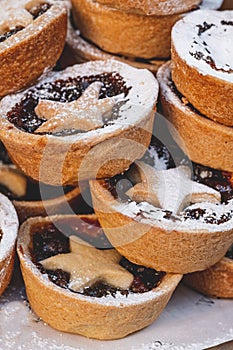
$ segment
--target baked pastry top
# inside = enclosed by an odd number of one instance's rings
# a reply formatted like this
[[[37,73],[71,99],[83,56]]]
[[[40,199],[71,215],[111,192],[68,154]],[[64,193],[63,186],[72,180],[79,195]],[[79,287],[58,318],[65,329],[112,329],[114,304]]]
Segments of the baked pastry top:
[[[104,234],[97,220],[94,216],[79,219],[65,217],[59,221],[58,225],[50,223],[36,230],[32,237],[33,241],[31,251],[33,261],[37,267],[43,274],[47,274],[50,281],[61,287],[80,294],[100,298],[106,296],[114,296],[118,294],[123,297],[127,297],[132,293],[144,293],[151,290],[160,284],[165,273],[146,268],[141,266],[137,266],[121,256],[112,248],[110,243]]]
[[[197,183],[190,180],[190,171],[188,167],[182,166],[168,170],[157,170],[152,167],[141,162],[136,162],[136,169],[132,170],[133,174],[123,175],[122,178],[131,179],[131,184],[128,182],[129,189],[124,189],[119,193],[117,209],[123,214],[129,216],[142,223],[154,224],[172,229],[173,227],[185,230],[189,227],[190,230],[201,229],[211,230],[229,229],[233,222],[233,203],[231,199],[227,204],[220,204],[221,197],[219,192],[208,187]],[[112,195],[116,195],[121,182],[120,177],[111,179],[103,186],[110,190]],[[135,179],[140,181],[133,186]]]

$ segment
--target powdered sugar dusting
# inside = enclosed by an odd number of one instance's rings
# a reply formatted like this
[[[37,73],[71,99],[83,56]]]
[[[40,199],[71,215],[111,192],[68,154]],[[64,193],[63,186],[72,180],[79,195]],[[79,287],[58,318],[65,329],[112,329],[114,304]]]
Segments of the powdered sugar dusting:
[[[155,227],[159,227],[169,231],[176,229],[182,231],[186,231],[188,230],[192,232],[203,230],[211,232],[221,232],[231,230],[233,229],[233,201],[230,201],[227,205],[223,204],[219,205],[211,203],[200,203],[189,206],[179,215],[174,215],[170,216],[165,210],[156,207],[146,202],[137,203],[133,201],[129,203],[122,203],[116,200],[111,206],[114,210],[135,220],[135,221]],[[189,218],[185,211],[199,209],[204,211],[203,215],[193,218]],[[220,224],[221,219],[224,214],[228,219],[228,220]],[[208,218],[213,218],[214,216],[215,222],[208,222]]]
[[[1,238],[0,245],[0,260],[4,260],[7,256],[14,246],[14,245],[16,238],[18,227],[18,220],[16,212],[12,204],[9,199],[4,196],[5,195],[0,194],[0,226],[3,233],[2,240]]]
[[[187,64],[198,69],[199,72],[204,75],[209,75],[231,82],[233,82],[233,29],[233,11],[224,11],[220,12],[216,11],[196,11],[184,18],[173,27],[172,34],[172,39],[175,49],[181,58],[185,60]]]
[[[46,287],[56,291],[56,293],[68,295],[71,299],[70,300],[74,299],[91,303],[107,306],[114,306],[123,307],[131,305],[135,305],[143,303],[152,300],[157,300],[163,295],[172,291],[174,287],[178,284],[182,276],[177,274],[175,275],[165,275],[165,276],[159,286],[148,292],[142,293],[129,293],[128,296],[123,295],[117,291],[114,297],[110,294],[104,297],[100,298],[91,297],[80,294],[77,294],[71,291],[57,286],[49,280],[48,275],[41,273],[36,266],[32,263],[31,259],[30,254],[27,247],[29,243],[29,238],[20,235],[18,239],[18,247],[22,246],[24,253],[21,258],[23,259],[25,264],[33,273]],[[22,253],[19,254],[22,255]]]
[[[108,73],[117,72],[122,76],[126,84],[130,89],[125,102],[119,109],[119,117],[110,124],[102,128],[79,134],[64,136],[63,139],[71,142],[80,141],[87,143],[93,138],[98,137],[100,141],[103,140],[114,132],[117,133],[122,131],[128,129],[130,125],[136,125],[145,121],[149,118],[156,104],[158,93],[158,84],[152,73],[146,70],[139,70],[117,61],[111,60],[99,61],[90,62],[80,65],[69,67],[62,72],[51,72],[41,81],[36,85],[41,85],[42,81],[44,83],[54,81],[60,79],[66,79],[81,76],[97,75],[104,72]],[[8,121],[6,117],[7,112],[18,102],[24,97],[28,90],[27,91],[14,95],[5,96],[0,103],[0,112],[4,119],[3,125],[13,126]],[[56,136],[50,135],[43,136],[35,135],[29,135],[37,138],[42,137],[46,137],[50,138]],[[14,128],[14,133],[17,132],[22,133],[19,129]],[[9,129],[9,134],[13,131]]]
[[[44,14],[35,20],[33,20],[32,15],[26,10],[33,7],[33,6],[41,4],[46,2],[43,0],[6,0],[1,1],[0,20],[0,32],[3,32],[7,29],[20,25],[24,27],[24,29],[20,30],[17,34],[13,35],[7,40],[0,43],[0,52],[12,47],[16,45],[26,39],[30,36],[34,36],[40,32],[45,29],[49,22],[63,14],[67,12],[67,8],[66,1],[47,0],[46,3],[51,4],[51,8],[47,10]]]
[[[64,333],[54,330],[37,317],[29,308],[23,286],[23,282],[19,279],[19,275],[16,272],[11,285],[1,298],[0,305],[0,327],[1,331],[0,344],[0,350],[30,350],[34,349],[39,350],[91,350],[95,349],[102,350],[146,350],[196,350],[205,349],[222,343],[231,340],[233,336],[231,307],[233,302],[229,300],[208,299],[193,291],[181,285],[178,288],[164,311],[156,321],[150,326],[123,339],[112,341],[102,341],[92,340],[81,336]],[[200,327],[193,327],[196,323]]]

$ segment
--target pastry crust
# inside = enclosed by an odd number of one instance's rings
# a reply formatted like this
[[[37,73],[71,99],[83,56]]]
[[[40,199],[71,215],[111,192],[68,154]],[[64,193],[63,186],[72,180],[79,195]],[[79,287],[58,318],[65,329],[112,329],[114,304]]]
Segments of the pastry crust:
[[[0,97],[16,91],[28,85],[37,79],[45,70],[54,66],[62,51],[65,42],[67,22],[67,15],[65,6],[58,2],[56,3],[51,3],[51,7],[42,15],[35,20],[25,28],[9,38],[0,44],[0,58],[1,62],[0,71],[1,79],[3,83],[0,86]]]
[[[119,62],[110,60],[108,61],[97,61],[71,67],[62,72],[52,72],[42,82],[71,77],[82,76],[107,72],[118,72],[126,82],[127,86],[132,86],[127,96],[127,100],[120,109],[121,116],[112,124],[99,129],[84,133],[79,133],[69,136],[42,135],[27,133],[15,127],[6,117],[8,111],[24,96],[25,92],[12,96],[5,97],[0,104],[1,115],[3,116],[1,123],[1,138],[12,160],[29,176],[39,181],[53,185],[73,185],[84,179],[97,177],[102,178],[112,176],[125,170],[136,159],[142,156],[150,142],[158,93],[158,84],[154,77],[149,71],[136,69]],[[127,154],[121,151],[127,149]],[[145,89],[146,85],[151,88]]]
[[[208,269],[200,272],[196,272],[185,276],[184,281],[187,285],[204,294],[212,297],[223,298],[233,298],[233,261],[229,258],[225,257],[219,261],[219,262],[212,266]]]
[[[69,59],[70,55],[75,59],[76,63],[83,63],[88,61],[97,60],[102,60],[111,59],[118,60],[122,62],[130,65],[136,68],[142,69],[146,69],[150,70],[154,75],[160,66],[166,62],[166,60],[155,59],[151,60],[144,60],[129,58],[121,56],[113,55],[102,50],[96,46],[92,43],[87,41],[80,36],[79,30],[75,30],[70,26],[67,36],[66,41],[68,47],[69,53],[67,51],[67,58]]]
[[[79,334],[92,338],[103,339],[114,339],[121,338],[150,324],[156,319],[166,305],[182,276],[180,275],[166,275],[159,286],[147,293],[138,295],[119,298],[93,298],[77,294],[59,287],[49,281],[47,275],[42,275],[32,262],[28,248],[30,242],[30,238],[34,227],[44,223],[60,221],[59,220],[65,216],[56,216],[48,218],[33,218],[26,221],[21,227],[18,240],[17,249],[20,260],[23,277],[25,282],[27,295],[31,306],[38,316],[51,326],[61,331]],[[43,291],[38,294],[38,290]],[[81,218],[85,216],[78,216]]]
[[[221,8],[222,9],[227,9],[230,10],[228,9],[232,10],[233,9],[233,5],[232,0],[224,0],[223,4]]]
[[[131,12],[139,14],[161,16],[187,12],[197,8],[201,1],[202,0],[188,0],[184,1],[178,0],[174,1],[174,0],[135,0],[137,1],[131,0],[97,0],[98,3],[104,4],[111,7],[119,9],[123,11]]]
[[[12,164],[5,164],[0,162],[0,185],[4,186],[15,199],[11,200],[14,205],[18,215],[20,223],[30,217],[51,215],[58,214],[72,214],[75,209],[75,212],[82,212],[82,206],[86,206],[81,196],[86,194],[87,182],[81,182],[81,187],[77,187],[66,189],[59,187],[44,186],[44,184],[30,183],[30,180]],[[37,193],[37,187],[42,200],[21,200],[26,197],[34,198],[30,191]],[[5,194],[11,199],[7,193]],[[48,200],[48,192],[50,196]],[[7,159],[7,152],[5,156]]]
[[[0,244],[0,295],[2,294],[8,285],[11,279],[12,274],[14,265],[15,249],[15,244],[18,228],[18,220],[16,212],[12,204],[6,196],[0,194],[0,199],[1,203],[0,212],[1,219],[0,220],[1,235]]]
[[[170,38],[172,26],[180,19],[182,18],[184,14],[177,14],[165,16],[148,16],[125,12],[107,6],[96,2],[92,0],[72,0],[74,20],[83,37],[89,40],[98,46],[103,50],[115,54],[131,57],[138,57],[148,59],[154,58],[161,59],[165,59],[170,57],[170,52],[171,42]],[[221,5],[222,1],[212,1],[204,0],[201,6],[205,8],[217,8]]]
[[[164,116],[171,122],[168,126],[173,137],[178,144],[191,160],[197,163],[217,169],[233,172],[233,162],[232,158],[233,146],[233,132],[232,127],[228,127],[208,119],[187,105],[185,99],[181,100],[177,93],[172,87],[170,61],[159,69],[157,76],[160,86],[160,95]]]
[[[81,192],[78,186],[67,193],[63,195],[62,194],[55,198],[45,200],[41,201],[25,201],[13,200],[13,203],[16,209],[19,219],[20,223],[31,217],[41,216],[45,216],[59,214],[67,214],[73,212],[72,207],[76,207],[78,212],[79,207],[82,203],[81,198]],[[82,190],[84,189],[82,185]]]
[[[229,52],[228,43],[233,34],[232,26],[228,25],[232,19],[232,11],[219,12],[215,11],[196,11],[186,17],[175,25],[172,31],[172,78],[179,92],[183,94],[192,105],[205,116],[215,121],[228,126],[233,126],[233,121],[232,117],[233,109],[233,102],[232,98],[233,92],[233,71],[232,60],[233,54]],[[218,54],[219,48],[219,41],[222,41],[221,54],[221,59]],[[204,27],[204,23],[209,22],[210,27]]]
[[[107,189],[103,187],[103,182],[91,180],[90,184],[94,210],[102,226],[104,231],[111,243],[121,254],[134,263],[153,268],[162,271],[183,274],[206,269],[221,259],[226,253],[232,242],[233,236],[233,231],[231,226],[224,229],[218,226],[213,229],[207,225],[201,228],[196,227],[189,223],[188,225],[177,222],[167,221],[164,218],[165,212],[160,219],[155,218],[143,220],[147,212],[139,208],[133,209],[129,209],[129,203],[122,203],[115,199]],[[140,221],[140,213],[142,213],[142,218]],[[155,211],[157,207],[153,207]]]

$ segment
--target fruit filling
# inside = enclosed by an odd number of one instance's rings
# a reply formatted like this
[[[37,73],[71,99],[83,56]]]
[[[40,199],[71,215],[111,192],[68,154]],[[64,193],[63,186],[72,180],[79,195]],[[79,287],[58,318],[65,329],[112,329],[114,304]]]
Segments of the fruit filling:
[[[41,3],[43,4],[39,4],[35,6],[28,10],[33,17],[34,20],[41,16],[42,15],[49,9],[50,9],[51,5],[47,3]]]
[[[96,247],[97,252],[114,252],[110,243],[104,233],[98,221],[94,218],[86,218],[81,219],[77,218],[66,218],[59,220],[56,225],[49,223],[42,226],[35,227],[32,234],[32,240],[30,250],[32,260],[42,274],[47,274],[50,281],[63,288],[69,289],[76,293],[98,298],[110,295],[116,297],[117,293],[127,296],[131,293],[143,293],[151,290],[160,284],[165,274],[164,272],[158,272],[153,269],[137,265],[132,263],[123,257],[120,257],[119,264],[122,270],[132,274],[132,282],[129,289],[124,289],[113,286],[100,279],[96,281],[91,285],[85,286],[82,291],[75,291],[70,286],[70,282],[71,274],[63,269],[59,268],[55,269],[45,269],[42,262],[54,257],[69,254],[71,251],[70,241],[69,236],[73,235],[89,243],[92,247]]]
[[[178,207],[169,209],[171,202],[169,198],[166,199],[166,192],[161,201],[167,201],[168,207],[163,203],[158,201],[159,192],[155,185],[159,180],[162,172],[166,181],[166,186],[173,186],[177,174],[168,173],[177,169],[180,178],[183,178],[183,187],[186,187],[186,181],[182,174],[184,169],[186,173],[187,167],[182,165],[188,165],[188,160],[172,139],[169,143],[167,147],[155,137],[153,137],[150,145],[139,166],[144,173],[145,179],[143,180],[138,172],[137,166],[133,165],[126,173],[118,175],[110,179],[103,180],[101,183],[103,187],[110,191],[113,197],[123,204],[127,203],[133,208],[132,200],[137,203],[137,208],[133,209],[138,219],[146,219],[152,215],[167,220],[189,222],[196,220],[204,224],[209,224],[218,225],[226,223],[232,219],[233,213],[229,201],[233,199],[233,189],[232,174],[225,172],[213,169],[195,163],[189,164],[193,167],[191,176],[193,192],[197,191],[197,195],[201,191],[208,193],[208,198],[204,201],[213,203],[205,207],[201,198],[200,204],[191,205],[187,202],[182,208]],[[151,207],[146,210],[143,209],[143,202],[151,203],[155,208]],[[181,191],[184,191],[184,200],[186,195],[182,185],[178,192],[179,198],[183,197]],[[215,202],[224,206],[216,205]],[[175,196],[173,187],[173,197]],[[161,181],[164,181],[162,177]]]
[[[47,11],[51,6],[50,4],[44,3],[36,6],[27,11],[32,15],[34,21],[36,19]],[[18,25],[13,28],[11,28],[0,35],[0,43],[3,42],[10,37],[14,35],[25,28],[26,27]]]
[[[53,82],[46,82],[39,86],[34,87],[28,90],[26,94],[21,101],[14,106],[7,114],[8,120],[21,130],[31,133],[33,133],[46,122],[46,119],[38,116],[35,110],[40,100],[41,101],[53,101],[61,103],[71,103],[79,99],[85,90],[92,84],[96,82],[101,82],[101,87],[99,93],[99,100],[106,98],[110,98],[122,94],[126,97],[130,89],[126,84],[122,77],[117,73],[114,72],[110,73],[104,73],[96,75],[71,77],[65,80],[60,79]],[[111,124],[119,115],[119,109],[123,103],[121,102],[115,104],[112,110],[111,117],[106,121],[104,121],[104,125]],[[63,131],[49,133],[58,136],[64,136],[79,133],[84,131],[73,128],[65,129],[65,123]]]
[[[193,170],[193,180],[197,182],[208,186],[220,192],[222,199],[222,203],[225,203],[232,199],[233,199],[233,175],[229,172],[218,170],[201,165],[193,162],[192,164]],[[163,164],[163,168],[166,169],[172,168],[181,164],[183,165],[188,163],[187,158],[172,138],[168,139],[167,142],[167,147],[157,138],[153,136],[151,143],[146,153],[143,158],[143,161],[149,165],[157,167],[156,160],[159,159]]]
[[[13,35],[17,33],[23,29],[25,28],[22,26],[16,26],[15,28],[11,29],[10,30],[5,32],[1,34],[0,35],[0,43],[5,41],[7,39]]]

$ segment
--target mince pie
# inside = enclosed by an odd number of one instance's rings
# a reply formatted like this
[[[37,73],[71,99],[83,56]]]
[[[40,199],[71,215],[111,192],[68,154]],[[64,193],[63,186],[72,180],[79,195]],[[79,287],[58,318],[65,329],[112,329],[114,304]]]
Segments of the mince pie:
[[[128,172],[108,180],[90,181],[94,209],[103,228],[112,245],[123,255],[132,262],[167,272],[186,273],[205,269],[214,264],[222,258],[233,241],[233,199],[223,203],[221,193],[215,189],[192,180],[190,168],[184,165],[169,169],[159,170],[154,167],[141,161],[137,161]]]
[[[101,48],[101,50],[106,51],[112,54],[144,59],[168,59],[170,56],[171,38],[170,40],[172,26],[180,19],[186,15],[189,6],[181,13],[180,3],[173,2],[173,15],[170,10],[161,16],[161,11],[158,13],[152,13],[148,15],[141,13],[140,14],[120,8],[120,6],[116,8],[110,4],[109,5],[92,0],[72,0],[72,11],[74,22],[84,38]],[[212,9],[217,9],[222,5],[222,0],[203,0],[199,8]],[[131,1],[131,6],[136,2],[127,0],[128,5]],[[147,1],[140,2],[143,7]],[[176,5],[179,6],[176,12]],[[155,12],[156,8],[153,7]]]
[[[112,176],[127,169],[132,162],[142,156],[150,142],[158,92],[158,84],[153,75],[147,70],[139,70],[117,61],[110,60],[108,61],[97,61],[69,67],[63,71],[49,73],[36,85],[18,94],[7,96],[0,102],[1,122],[1,139],[15,164],[29,176],[36,180],[53,185],[72,185],[88,178],[100,178]]]
[[[0,25],[0,58],[1,62],[0,71],[1,78],[0,91],[0,97],[16,91],[30,84],[43,74],[44,71],[54,66],[62,51],[65,42],[67,22],[67,12],[65,6],[61,1],[45,0],[1,0]]]
[[[233,113],[233,45],[233,11],[195,11],[185,17],[174,26],[172,32],[172,79],[177,89],[184,97],[188,105],[188,102],[203,115],[216,122],[232,127],[233,123],[232,115]]]
[[[70,59],[70,55],[74,59],[76,63],[83,63],[89,61],[113,59],[126,63],[134,67],[142,69],[147,69],[151,71],[151,72],[155,74],[160,66],[167,61],[163,59],[145,59],[129,57],[125,57],[121,55],[113,55],[107,52],[102,50],[97,46],[91,42],[86,40],[80,35],[80,31],[73,28],[69,25],[66,41],[67,46],[64,53],[64,58],[67,54],[68,63]]]
[[[123,337],[150,324],[155,320],[166,305],[182,276],[169,274],[140,266],[135,265],[123,257],[111,247],[98,222],[95,215],[69,216],[53,216],[49,218],[30,218],[21,227],[17,247],[27,294],[31,307],[41,319],[53,327],[59,330],[83,335],[88,337],[100,339],[114,339]]]
[[[0,195],[0,203],[1,201],[0,210],[0,295],[2,294],[10,282],[14,265],[15,249],[15,243],[17,235],[18,229],[18,219],[17,214],[14,207],[8,198],[1,194]]]
[[[79,213],[88,212],[92,208],[89,208],[83,199],[81,192],[86,195],[87,188],[87,183],[82,183],[81,188],[69,186],[61,187],[46,185],[32,180],[24,175],[16,166],[12,164],[10,159],[3,145],[0,143],[0,192],[8,197],[13,203],[16,209],[20,223],[30,217],[39,216],[44,216],[56,214]]]
[[[164,114],[171,123],[168,124],[170,131],[178,144],[192,161],[202,164],[206,166],[226,171],[233,172],[233,161],[232,157],[233,147],[233,132],[232,127],[226,126],[207,118],[197,110],[195,108],[184,95],[179,92],[171,78],[171,63],[169,62],[161,67],[158,72],[157,76],[160,86],[160,90],[161,102]],[[192,85],[195,83],[192,79]]]
[[[187,275],[184,280],[186,284],[190,286],[196,290],[204,294],[212,297],[223,298],[233,298],[233,247],[232,245],[227,253],[224,258],[223,258],[217,263],[206,270],[199,272],[192,273]]]

